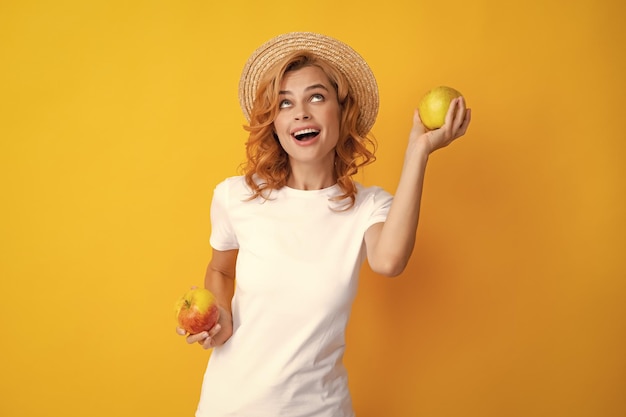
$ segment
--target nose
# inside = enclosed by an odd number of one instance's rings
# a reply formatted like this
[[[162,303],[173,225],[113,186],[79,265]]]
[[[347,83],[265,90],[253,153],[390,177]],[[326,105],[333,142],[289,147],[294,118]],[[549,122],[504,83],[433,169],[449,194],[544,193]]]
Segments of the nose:
[[[300,105],[296,108],[295,115],[295,120],[306,120],[310,119],[310,115],[306,105]]]

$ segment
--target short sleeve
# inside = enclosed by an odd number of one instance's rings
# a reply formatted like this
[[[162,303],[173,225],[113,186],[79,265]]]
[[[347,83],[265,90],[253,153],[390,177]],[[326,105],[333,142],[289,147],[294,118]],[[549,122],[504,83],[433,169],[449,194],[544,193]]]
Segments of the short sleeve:
[[[371,190],[369,209],[370,213],[366,227],[368,228],[374,224],[386,221],[393,199],[392,195],[380,187],[372,187]]]
[[[210,244],[214,249],[222,251],[236,249],[240,247],[234,230],[231,223],[229,215],[229,181],[224,181],[217,185],[214,190],[210,211],[211,225],[211,229]]]

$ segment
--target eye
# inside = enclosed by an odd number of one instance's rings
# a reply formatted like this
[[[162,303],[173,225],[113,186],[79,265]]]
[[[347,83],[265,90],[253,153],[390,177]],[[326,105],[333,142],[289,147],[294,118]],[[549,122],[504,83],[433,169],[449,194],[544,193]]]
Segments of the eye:
[[[311,97],[311,102],[317,102],[324,101],[324,96],[321,94],[313,94]]]
[[[287,108],[287,107],[291,106],[291,102],[289,100],[285,99],[280,101],[279,102],[279,109]]]

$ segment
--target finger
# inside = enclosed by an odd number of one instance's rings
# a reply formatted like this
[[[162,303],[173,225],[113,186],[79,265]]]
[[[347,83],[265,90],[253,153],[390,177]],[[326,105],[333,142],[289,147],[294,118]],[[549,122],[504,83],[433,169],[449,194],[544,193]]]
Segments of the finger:
[[[220,341],[219,338],[207,337],[207,338],[203,340],[198,342],[205,350],[211,349],[224,343],[224,341]]]
[[[208,336],[205,340],[201,341],[201,345],[202,344],[204,349],[209,349],[221,344],[219,341],[220,337],[219,333],[222,328],[221,325],[217,324],[209,331]]]
[[[212,338],[221,330],[221,326],[218,322],[213,328],[209,330],[208,335],[208,337]]]
[[[450,131],[450,127],[451,129],[454,125],[455,116],[459,103],[459,97],[452,99],[445,117],[443,126],[449,133]]]
[[[459,136],[465,134],[467,130],[471,120],[471,109],[466,109],[464,115],[463,121],[459,129]]]
[[[208,336],[207,332],[201,332],[201,333],[190,335],[186,339],[189,344],[192,344],[198,342],[203,342]]]
[[[209,337],[204,340],[205,341],[200,342],[203,348],[206,350],[210,349],[216,346],[216,343],[214,338]]]
[[[457,111],[455,112],[453,126],[454,132],[457,132],[460,128],[464,121],[466,112],[466,107],[464,98],[461,96],[458,101],[457,107]]]
[[[176,327],[176,333],[179,335],[184,336],[188,333],[185,330],[179,327]]]

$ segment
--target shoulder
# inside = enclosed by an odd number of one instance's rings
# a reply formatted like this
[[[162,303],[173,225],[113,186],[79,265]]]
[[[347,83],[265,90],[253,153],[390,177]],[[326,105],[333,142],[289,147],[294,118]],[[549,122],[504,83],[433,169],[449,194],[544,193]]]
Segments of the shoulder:
[[[389,201],[393,199],[392,193],[391,194],[381,187],[377,186],[365,186],[357,182],[355,182],[357,190],[356,199],[357,197],[357,202],[374,201]]]
[[[215,186],[215,193],[221,193],[231,195],[245,194],[249,196],[251,191],[245,180],[244,176],[233,176],[226,178],[220,182]]]
[[[243,176],[232,176],[224,179],[220,182],[217,184],[216,188],[229,188],[236,187],[240,185],[245,185],[245,180]]]
[[[224,179],[216,185],[213,191],[213,200],[214,204],[218,203],[226,207],[231,207],[240,202],[249,200],[253,193],[246,183],[244,176],[234,176],[232,177],[228,177]]]

